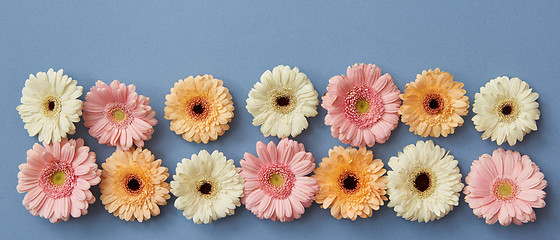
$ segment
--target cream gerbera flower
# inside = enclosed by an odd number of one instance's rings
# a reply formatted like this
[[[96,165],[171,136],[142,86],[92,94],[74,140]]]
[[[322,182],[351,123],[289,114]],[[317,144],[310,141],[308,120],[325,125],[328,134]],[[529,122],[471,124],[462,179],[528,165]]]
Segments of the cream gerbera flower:
[[[539,95],[532,90],[527,83],[517,78],[510,79],[505,76],[493,79],[484,86],[480,88],[480,93],[475,93],[475,101],[473,105],[473,112],[477,114],[472,118],[475,125],[476,130],[483,132],[481,138],[484,140],[490,137],[492,141],[496,141],[499,146],[506,141],[511,146],[515,145],[517,141],[521,141],[526,133],[537,130],[536,120],[540,119],[539,103],[535,101]]]
[[[363,147],[358,149],[354,148],[345,148],[338,146],[329,151],[329,156],[323,159],[319,167],[314,170],[315,174],[313,176],[318,182],[320,190],[315,197],[317,203],[322,204],[322,209],[331,208],[331,215],[337,219],[346,218],[354,220],[358,217],[364,218],[371,217],[374,211],[379,210],[380,206],[384,205],[384,200],[386,200],[387,178],[384,174],[387,171],[383,168],[384,164],[380,159],[373,159],[373,152]]]
[[[274,68],[272,72],[268,70],[262,74],[261,81],[256,83],[249,93],[249,98],[246,100],[248,112],[254,116],[253,123],[254,126],[261,126],[261,131],[265,137],[272,135],[281,138],[290,136],[295,137],[308,127],[307,117],[313,117],[317,115],[318,95],[311,82],[304,73],[300,73],[296,66],[292,69],[288,66],[280,65]]]
[[[388,189],[389,201],[388,206],[393,207],[399,216],[412,221],[427,222],[442,218],[458,204],[460,192],[464,186],[461,182],[461,174],[457,165],[458,161],[453,156],[446,153],[445,149],[435,145],[431,140],[426,142],[422,141],[406,146],[403,151],[398,153],[398,157],[392,157],[388,163],[392,170],[388,171]]]
[[[154,161],[155,158],[149,150],[139,148],[137,149],[131,148],[127,151],[118,150],[110,156],[102,166],[101,184],[99,185],[101,194],[100,198],[108,211],[121,219],[128,221],[134,221],[135,219],[141,222],[149,219],[153,216],[159,215],[160,211],[158,205],[166,205],[167,201],[170,197],[169,193],[170,187],[169,183],[165,182],[169,175],[166,167],[161,166],[161,160],[159,159]]]
[[[467,96],[465,96],[466,91],[461,88],[465,85],[460,82],[453,81],[453,76],[449,73],[436,68],[435,70],[423,71],[422,74],[418,74],[415,82],[407,83],[404,94],[399,95],[403,101],[403,103],[399,110],[402,122],[410,126],[410,131],[423,137],[432,136],[432,137],[447,136],[454,133],[455,128],[462,125],[464,121],[462,117],[468,113],[469,102]]]
[[[216,150],[211,155],[205,150],[201,150],[198,155],[193,154],[190,159],[184,159],[177,165],[176,172],[171,183],[171,191],[178,198],[175,202],[175,207],[180,210],[183,210],[183,214],[187,219],[191,219],[198,224],[204,223],[206,224],[221,218],[234,214],[234,209],[241,204],[240,199],[243,195],[243,185],[244,181],[239,173],[240,169],[235,167],[233,160],[227,160],[223,153]]]
[[[229,128],[228,124],[234,116],[234,108],[231,96],[228,89],[223,86],[222,80],[214,79],[212,75],[199,75],[195,77],[190,76],[175,83],[170,94],[166,95],[165,119],[171,120],[170,129],[180,135],[186,140],[190,142],[195,141],[196,143],[213,141],[226,132]]]
[[[17,108],[20,115],[30,136],[34,136],[38,134],[39,141],[49,144],[52,141],[59,142],[69,134],[74,134],[76,128],[74,123],[79,122],[82,111],[82,101],[78,99],[82,94],[83,87],[77,85],[77,81],[63,74],[62,68],[57,73],[51,68],[47,73],[38,71],[37,76],[31,74],[27,80],[22,91],[21,104]]]

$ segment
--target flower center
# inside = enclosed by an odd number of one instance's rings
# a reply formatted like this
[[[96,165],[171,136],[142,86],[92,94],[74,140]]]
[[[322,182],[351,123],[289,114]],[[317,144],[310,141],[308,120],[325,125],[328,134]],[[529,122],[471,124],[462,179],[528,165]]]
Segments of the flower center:
[[[497,179],[495,183],[493,185],[493,192],[497,199],[505,201],[510,201],[514,200],[517,196],[518,188],[517,186],[512,180],[508,179]]]
[[[276,102],[278,106],[288,106],[290,103],[290,99],[287,97],[284,96],[276,98]]]
[[[271,175],[271,176],[269,180],[271,184],[277,187],[282,185],[283,181],[284,181],[283,177],[279,174],[275,174]]]
[[[339,186],[345,193],[350,194],[354,193],[355,192],[360,188],[360,184],[359,179],[355,174],[351,173],[345,173],[339,176]]]
[[[205,98],[199,97],[198,97],[191,100],[187,103],[187,111],[188,115],[195,119],[200,120],[206,119],[206,118],[210,113],[210,107],[208,102]]]
[[[369,104],[368,104],[367,100],[363,99],[361,99],[357,101],[355,107],[356,111],[361,114],[367,112],[369,108]]]
[[[52,96],[49,96],[43,99],[43,110],[44,114],[48,117],[52,117],[56,115],[60,112],[61,108],[60,104],[60,100],[56,97]]]
[[[117,121],[123,121],[125,119],[126,115],[123,110],[119,109],[115,109],[117,110],[114,110],[112,114],[113,118]]]
[[[269,101],[269,104],[278,112],[282,114],[287,114],[294,110],[297,102],[295,97],[294,97],[292,89],[283,89],[281,90],[273,90],[273,92]]]
[[[204,111],[204,106],[201,104],[195,104],[192,109],[192,111],[196,114],[202,114]]]
[[[281,199],[285,199],[290,196],[291,192],[295,185],[296,180],[295,175],[290,168],[285,165],[281,164],[270,164],[272,165],[265,166],[261,169],[258,175],[258,179],[259,185],[261,190],[270,195],[274,198]]]
[[[429,114],[437,114],[443,111],[444,107],[444,103],[443,99],[439,94],[433,93],[428,93],[424,98],[423,103],[423,107],[425,111]]]
[[[518,116],[519,111],[519,107],[516,103],[516,102],[509,100],[505,100],[507,101],[503,101],[497,105],[496,110],[498,113],[498,118],[500,122],[512,122],[516,120]]]
[[[208,183],[209,182],[205,182],[199,186],[198,189],[199,192],[205,195],[208,195],[212,193],[212,184]]]
[[[417,175],[414,181],[414,186],[418,191],[423,192],[427,190],[430,186],[430,177],[425,173],[421,173]]]
[[[59,186],[63,185],[65,181],[65,175],[63,171],[58,170],[53,173],[51,177],[51,181],[54,185]]]
[[[56,160],[41,171],[41,174],[39,180],[39,184],[43,192],[47,195],[53,198],[58,198],[68,196],[72,193],[76,184],[77,179],[74,173],[74,171],[71,165],[67,163],[60,162]]]
[[[132,175],[128,175],[125,179],[125,187],[128,193],[135,195],[140,193],[142,190],[144,186],[142,181],[138,176],[134,175],[130,174]]]
[[[379,93],[372,89],[366,86],[362,86],[360,87],[356,87],[348,92],[344,100],[343,107],[343,111],[347,119],[352,123],[356,125],[360,128],[365,128],[369,127],[373,125],[379,120],[384,113],[384,107],[383,102]]]

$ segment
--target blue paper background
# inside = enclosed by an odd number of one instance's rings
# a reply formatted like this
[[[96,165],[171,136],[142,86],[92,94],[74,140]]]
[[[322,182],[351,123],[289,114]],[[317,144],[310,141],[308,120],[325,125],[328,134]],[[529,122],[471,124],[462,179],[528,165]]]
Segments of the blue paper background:
[[[197,2],[173,1],[81,1],[55,2],[37,1],[4,1],[0,10],[0,78],[3,82],[0,107],[2,166],[0,170],[0,229],[4,239],[39,239],[100,238],[145,239],[156,238],[179,239],[227,238],[238,239],[279,239],[302,238],[337,239],[369,238],[376,239],[447,239],[498,238],[503,239],[556,238],[559,234],[558,184],[559,180],[558,121],[558,99],[560,68],[560,5],[558,1],[474,1],[450,3],[446,1],[415,1],[367,3],[363,1],[292,1],[262,2],[205,1]],[[396,216],[393,210],[384,206],[369,219],[337,220],[316,204],[312,205],[300,219],[290,223],[282,223],[259,219],[242,207],[232,216],[207,225],[195,225],[173,207],[174,196],[161,210],[161,215],[143,223],[122,221],[105,211],[99,200],[92,204],[88,215],[58,224],[31,215],[21,204],[24,195],[16,192],[18,165],[26,161],[26,152],[37,141],[37,137],[29,137],[16,110],[24,83],[29,74],[61,68],[84,87],[84,95],[97,79],[107,82],[117,79],[128,84],[136,84],[139,93],[151,98],[158,122],[153,137],[146,145],[174,175],[177,162],[203,149],[210,151],[218,149],[238,164],[244,152],[255,153],[256,141],[279,141],[274,137],[264,138],[258,127],[251,126],[252,116],[245,110],[245,100],[250,89],[264,71],[281,64],[299,67],[312,81],[320,95],[324,94],[329,77],[346,73],[346,67],[357,62],[375,63],[392,76],[401,90],[423,70],[438,67],[453,74],[456,80],[464,82],[471,105],[475,93],[490,79],[504,75],[523,78],[539,95],[541,118],[538,122],[538,131],[526,135],[524,140],[513,147],[503,146],[527,154],[540,166],[548,181],[546,207],[538,210],[536,222],[520,226],[487,225],[475,216],[462,197],[459,206],[443,219],[428,223],[411,222]],[[197,74],[211,74],[223,80],[233,96],[236,109],[230,130],[216,141],[205,145],[187,142],[169,130],[169,121],[163,118],[165,95],[178,79]],[[489,153],[498,147],[494,141],[482,141],[471,120],[473,113],[469,112],[465,124],[449,137],[432,139],[458,159],[464,176],[468,173],[471,162],[483,153]],[[319,106],[319,115],[310,119],[310,127],[297,137],[314,155],[318,164],[329,149],[341,144],[323,123],[326,111]],[[408,126],[400,123],[387,143],[373,146],[374,155],[386,162],[406,145],[427,139],[409,133]],[[97,144],[80,121],[74,138],[82,137],[98,156],[97,161],[100,165],[115,148]],[[99,198],[98,186],[92,191]]]

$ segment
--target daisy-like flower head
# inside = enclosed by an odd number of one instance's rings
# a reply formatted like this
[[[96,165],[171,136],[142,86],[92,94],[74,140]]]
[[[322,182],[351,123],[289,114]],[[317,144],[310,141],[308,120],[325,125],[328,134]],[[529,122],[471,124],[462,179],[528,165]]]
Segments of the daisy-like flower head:
[[[290,136],[295,137],[308,127],[307,117],[313,117],[317,115],[318,95],[311,82],[303,72],[302,74],[296,66],[292,69],[288,66],[279,65],[272,70],[272,72],[268,70],[262,74],[261,81],[256,83],[249,93],[249,98],[246,100],[248,112],[254,117],[252,124],[255,126],[261,126],[261,131],[265,137],[272,136],[277,136],[281,138]]]
[[[166,167],[161,166],[161,160],[159,159],[154,161],[155,158],[149,150],[138,148],[136,149],[132,148],[126,151],[118,150],[111,155],[102,166],[103,169],[101,177],[100,190],[101,194],[100,198],[107,211],[124,220],[129,221],[137,220],[141,222],[144,220],[148,220],[153,216],[157,216],[160,212],[159,205],[166,205],[167,201],[170,197],[169,193],[170,189],[169,183],[165,182],[169,175]]]
[[[157,121],[154,117],[155,113],[149,105],[150,99],[136,93],[134,85],[126,85],[115,80],[109,86],[105,83],[101,81],[97,81],[95,86],[86,95],[83,110],[84,125],[89,128],[89,132],[93,137],[97,138],[100,144],[106,144],[110,146],[116,146],[120,150],[127,150],[135,144],[138,147],[144,147],[144,140],[149,140],[154,131],[153,126],[157,125]]]
[[[199,75],[195,77],[190,76],[175,83],[170,94],[166,95],[165,119],[171,120],[170,129],[180,135],[186,140],[190,142],[195,141],[196,143],[213,141],[226,132],[229,128],[228,124],[234,116],[234,108],[231,96],[228,89],[223,86],[222,80],[214,79],[212,75]]]
[[[398,110],[401,104],[399,97],[400,92],[389,74],[382,75],[380,68],[374,65],[361,63],[347,68],[347,76],[335,76],[330,79],[327,88],[327,93],[323,96],[322,107],[327,110],[327,114],[325,118],[325,124],[330,125],[332,136],[338,138],[344,143],[359,147],[372,146],[376,143],[384,143],[389,137],[391,132],[398,124],[399,119]]]
[[[306,207],[310,206],[318,189],[317,181],[306,175],[312,172],[315,167],[314,159],[311,153],[305,151],[304,145],[295,141],[284,138],[279,143],[277,147],[272,141],[267,145],[259,141],[256,146],[258,157],[245,152],[244,159],[240,161],[242,168],[241,174],[245,179],[243,203],[247,209],[260,218],[272,219],[274,221],[278,220],[282,222],[291,221],[294,219],[299,219],[304,212]]]
[[[192,219],[195,223],[199,224],[203,223],[207,224],[218,219],[234,214],[235,208],[241,205],[240,199],[243,195],[243,185],[244,181],[239,173],[240,169],[235,167],[233,160],[227,160],[223,153],[216,150],[210,155],[206,150],[201,150],[198,155],[193,154],[190,159],[184,159],[177,165],[176,172],[171,183],[171,192],[178,198],[175,202],[175,207],[180,210],[183,210],[183,215],[188,219]]]
[[[530,160],[529,156],[525,155],[521,156],[519,152],[499,148],[494,151],[492,155],[484,154],[477,160],[473,161],[470,172],[465,180],[467,185],[464,189],[465,196],[465,200],[473,210],[474,214],[481,218],[485,218],[487,224],[495,224],[498,220],[500,224],[506,226],[512,222],[517,225],[534,221],[536,218],[533,208],[542,208],[546,205],[544,199],[546,194],[543,190],[547,185],[544,175],[535,163]]]
[[[317,169],[314,172],[313,178],[317,179],[320,189],[319,193],[316,196],[316,202],[322,205],[323,209],[331,208],[331,215],[338,219],[345,218],[354,220],[359,216],[363,218],[371,217],[374,211],[384,204],[386,190],[387,179],[384,175],[386,171],[383,167],[383,162],[379,159],[373,159],[373,152],[363,147],[358,149],[349,147],[345,149],[338,145],[329,151],[329,157],[324,158]]]
[[[453,134],[456,127],[461,126],[464,122],[463,118],[468,112],[469,103],[467,95],[465,96],[466,91],[462,88],[464,84],[460,82],[453,81],[453,76],[437,68],[435,70],[423,71],[421,75],[418,74],[415,82],[407,83],[405,93],[400,95],[403,100],[403,104],[400,108],[398,113],[402,115],[402,121],[406,124],[410,126],[410,131],[423,137],[431,136],[436,137],[442,136],[445,137],[449,134]]]
[[[442,218],[450,212],[458,204],[460,192],[464,186],[461,182],[461,174],[457,165],[458,161],[453,156],[448,154],[444,149],[436,145],[431,140],[426,142],[422,141],[406,146],[403,151],[398,153],[398,157],[392,157],[388,163],[392,170],[388,171],[388,193],[390,201],[387,206],[393,207],[397,215],[412,221],[427,222]]]
[[[82,101],[78,99],[82,94],[83,87],[77,85],[77,81],[63,74],[62,68],[57,73],[51,68],[47,73],[43,72],[38,72],[36,77],[32,73],[26,81],[25,86],[22,91],[21,104],[17,108],[20,115],[30,136],[34,136],[38,134],[39,141],[47,143],[53,142],[60,142],[62,138],[66,138],[68,134],[74,134],[76,129],[74,123],[79,121],[82,114]]]
[[[521,141],[526,133],[537,130],[536,121],[540,116],[539,105],[536,101],[539,95],[532,90],[527,83],[517,78],[510,79],[505,76],[493,79],[484,86],[480,88],[480,93],[475,93],[475,101],[473,105],[473,112],[477,114],[472,118],[475,125],[476,130],[483,132],[481,138],[484,140],[490,137],[492,141],[496,141],[499,146],[506,141],[511,146],[515,145],[517,141]]]
[[[91,186],[97,185],[100,181],[101,170],[98,169],[95,153],[89,151],[89,147],[85,146],[83,139],[71,140],[63,139],[59,142],[43,143],[43,146],[36,144],[27,153],[27,163],[23,163],[19,167],[17,192],[26,193],[22,203],[34,216],[39,215],[44,218],[49,219],[52,223],[68,220],[70,216],[77,218],[88,213],[88,206],[94,202],[95,198],[89,190]]]

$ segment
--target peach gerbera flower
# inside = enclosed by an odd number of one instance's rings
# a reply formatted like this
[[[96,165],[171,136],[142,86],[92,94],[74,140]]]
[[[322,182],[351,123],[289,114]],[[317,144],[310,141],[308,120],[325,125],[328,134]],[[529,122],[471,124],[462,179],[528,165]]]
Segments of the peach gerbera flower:
[[[17,191],[21,193],[26,193],[22,203],[30,211],[32,215],[39,215],[44,218],[48,219],[53,223],[68,220],[70,216],[77,218],[88,213],[88,206],[94,202],[95,198],[91,192],[89,187],[97,185],[100,181],[101,170],[99,170],[96,161],[96,156],[84,143],[83,139],[71,140],[64,138],[59,142],[43,143],[43,145],[35,144],[32,149],[27,152],[27,163],[23,163],[19,167]]]
[[[445,137],[449,134],[453,134],[456,127],[461,126],[464,122],[462,116],[467,115],[469,104],[468,97],[464,95],[466,92],[463,88],[463,83],[453,81],[453,76],[437,68],[435,70],[423,71],[421,75],[419,74],[414,82],[406,84],[405,93],[400,95],[403,103],[398,112],[402,115],[402,121],[406,124],[410,126],[410,131],[423,137],[431,136],[438,137],[441,135]]]
[[[495,224],[498,220],[500,224],[506,226],[512,223],[519,225],[523,223],[531,222],[535,220],[536,216],[533,208],[542,208],[546,205],[544,199],[546,194],[543,190],[547,185],[544,175],[532,160],[526,155],[521,156],[519,152],[499,148],[492,153],[492,155],[484,154],[477,160],[473,161],[470,172],[464,181],[468,184],[464,189],[465,196],[465,200],[473,210],[474,214],[479,217],[485,218],[487,224]]]
[[[380,206],[384,204],[383,200],[387,200],[386,193],[387,177],[383,176],[386,171],[383,167],[383,162],[379,159],[374,160],[372,151],[368,150],[364,147],[358,149],[349,147],[345,149],[343,147],[337,146],[329,151],[329,157],[324,158],[319,167],[314,170],[315,174],[313,176],[318,182],[320,190],[316,197],[316,203],[323,204],[322,208],[331,208],[331,215],[338,219],[345,218],[355,220],[358,216],[365,218],[372,216],[373,210],[378,210]]]
[[[196,143],[212,141],[216,140],[218,136],[223,135],[225,131],[229,129],[229,123],[234,116],[233,112],[234,108],[231,96],[228,89],[223,86],[222,80],[215,79],[210,75],[199,76],[195,77],[190,76],[175,83],[170,94],[166,95],[165,119],[171,120],[170,129],[178,134],[181,134],[184,139],[190,142],[195,141]]]
[[[154,156],[149,150],[138,148],[136,150],[132,148],[127,151],[116,150],[102,165],[103,171],[102,171],[100,187],[101,194],[100,198],[105,207],[105,209],[124,220],[128,221],[132,221],[136,219],[140,222],[150,219],[153,216],[159,215],[160,211],[158,205],[166,205],[166,200],[170,198],[170,184],[164,181],[169,177],[168,168],[161,166],[161,159],[154,160]]]

